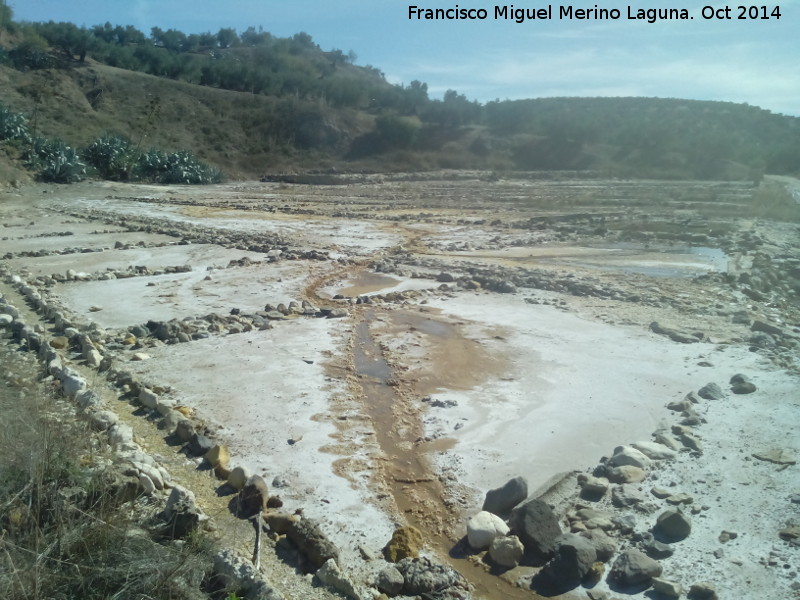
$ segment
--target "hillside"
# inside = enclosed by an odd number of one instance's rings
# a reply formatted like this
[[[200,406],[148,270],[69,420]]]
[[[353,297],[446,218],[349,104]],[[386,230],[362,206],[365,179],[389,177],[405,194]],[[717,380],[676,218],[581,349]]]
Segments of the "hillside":
[[[11,24],[0,38],[0,103],[27,116],[33,134],[64,139],[67,143],[81,148],[106,132],[125,136],[138,148],[186,149],[236,179],[289,171],[379,171],[448,169],[482,169],[500,172],[524,170],[586,170],[617,176],[705,179],[757,179],[763,174],[800,174],[800,119],[734,103],[647,98],[557,98],[491,102],[481,105],[450,89],[441,100],[429,98],[427,85],[416,80],[407,86],[390,85],[376,67],[354,65],[355,54],[321,50],[305,32],[283,39],[250,29],[240,34],[223,28],[217,35],[154,30],[149,37],[131,27],[104,25],[87,29],[64,23]]]

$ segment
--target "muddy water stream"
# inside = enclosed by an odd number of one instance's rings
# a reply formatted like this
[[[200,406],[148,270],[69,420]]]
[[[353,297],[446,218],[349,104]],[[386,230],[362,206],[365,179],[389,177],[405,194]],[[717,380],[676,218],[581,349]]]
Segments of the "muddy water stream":
[[[419,442],[424,433],[415,398],[404,392],[392,368],[383,357],[381,349],[371,331],[371,325],[376,319],[376,311],[372,309],[364,312],[354,331],[354,366],[360,381],[366,409],[374,424],[377,440],[385,456],[384,477],[400,513],[404,514],[409,523],[424,532],[428,546],[460,573],[475,587],[474,597],[495,600],[507,599],[534,600],[540,597],[528,589],[517,587],[508,580],[489,573],[485,567],[470,560],[465,542],[454,543],[450,530],[463,528],[463,517],[445,503],[446,492],[430,465],[426,454],[436,448]],[[427,319],[424,326],[433,335],[443,335],[451,325]]]

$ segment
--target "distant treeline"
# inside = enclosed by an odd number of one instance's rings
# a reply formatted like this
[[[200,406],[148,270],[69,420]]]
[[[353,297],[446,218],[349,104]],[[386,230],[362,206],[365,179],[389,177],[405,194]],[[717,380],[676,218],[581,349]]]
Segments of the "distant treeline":
[[[0,24],[10,32],[0,60],[21,70],[74,66],[89,58],[107,65],[209,87],[281,98],[302,107],[310,123],[324,123],[333,110],[350,110],[370,117],[373,128],[368,133],[337,131],[335,150],[328,141],[302,143],[303,135],[285,136],[303,150],[322,150],[350,160],[399,155],[439,153],[438,166],[525,169],[603,169],[620,174],[704,178],[725,176],[734,164],[738,172],[800,174],[800,120],[742,104],[671,99],[625,98],[554,98],[478,103],[451,89],[440,99],[430,99],[427,84],[416,80],[407,85],[390,85],[377,67],[356,65],[356,54],[339,50],[323,51],[306,32],[282,39],[253,26],[241,32],[225,27],[214,33],[186,34],[178,30],[154,27],[148,35],[133,27],[107,23],[86,28],[69,23],[14,23],[8,8],[1,4]]]

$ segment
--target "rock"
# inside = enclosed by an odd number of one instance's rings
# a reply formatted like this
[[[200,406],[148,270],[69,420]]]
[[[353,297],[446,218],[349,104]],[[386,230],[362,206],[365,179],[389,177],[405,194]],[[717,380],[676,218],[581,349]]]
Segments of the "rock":
[[[8,327],[12,323],[14,319],[11,315],[7,314],[0,314],[0,327]]]
[[[683,588],[681,584],[657,577],[658,578],[653,578],[652,582],[653,588],[656,593],[669,598],[679,598],[683,593]]]
[[[412,526],[405,526],[395,530],[390,541],[384,549],[385,558],[389,561],[395,563],[407,558],[417,558],[423,546],[423,535],[419,530]]]
[[[93,368],[99,367],[102,362],[103,357],[97,349],[93,348],[88,348],[90,349],[85,350],[83,354],[87,365]]]
[[[489,556],[494,563],[502,567],[509,568],[513,568],[517,566],[521,560],[524,554],[524,546],[517,536],[507,536],[497,537],[493,539],[489,549]]]
[[[267,504],[269,497],[268,487],[263,478],[258,475],[251,475],[245,483],[239,494],[239,501],[241,510],[245,515],[249,516],[257,514],[267,508]]]
[[[496,537],[500,536],[504,536],[509,532],[509,528],[503,520],[498,516],[492,513],[485,511],[481,511],[470,519],[467,525],[467,536],[469,544],[474,550],[483,550],[488,548]]]
[[[481,510],[503,516],[509,512],[518,504],[527,498],[528,492],[528,484],[525,478],[520,476],[512,479],[507,482],[502,486],[488,491]]]
[[[674,329],[660,325],[658,322],[655,321],[650,324],[650,329],[655,333],[669,337],[673,341],[681,343],[695,343],[699,341],[698,337],[680,332]]]
[[[405,581],[403,576],[398,569],[391,565],[380,571],[376,580],[376,586],[379,591],[390,596],[395,596],[401,593]]]
[[[613,514],[589,508],[583,508],[577,511],[577,516],[584,524],[587,529],[594,529],[611,530],[616,527],[613,521]]]
[[[218,444],[210,449],[204,456],[204,460],[215,470],[219,469],[225,471],[227,476],[230,459],[230,455],[226,446]]]
[[[74,399],[79,394],[86,390],[88,387],[86,380],[81,377],[78,373],[66,367],[62,372],[60,379],[61,380],[62,390],[65,396],[70,399]]]
[[[621,553],[614,563],[608,577],[622,586],[640,586],[644,584],[649,584],[652,578],[660,576],[663,570],[661,564],[638,550],[630,548]]]
[[[662,488],[656,487],[652,487],[650,491],[653,496],[660,499],[665,499],[673,495],[671,491]]]
[[[718,538],[720,542],[724,544],[731,540],[738,538],[738,533],[724,530],[720,534]]]
[[[614,487],[612,491],[612,504],[618,508],[626,508],[645,502],[646,498],[641,491],[629,484],[622,484]]]
[[[762,332],[775,337],[782,337],[786,336],[786,331],[782,328],[757,319],[753,321],[750,329],[755,332]]]
[[[630,446],[622,446],[615,448],[614,453],[607,463],[614,468],[627,465],[645,469],[649,467],[651,463],[650,459],[642,452]]]
[[[593,564],[597,561],[596,550],[589,540],[581,536],[573,534],[564,534],[559,540],[554,558],[544,568],[543,575],[555,584],[558,589],[563,590],[571,589],[577,586],[590,570]]]
[[[327,318],[331,319],[338,318],[343,318],[349,316],[349,312],[343,308],[333,308],[327,313]]]
[[[247,480],[251,477],[252,473],[246,467],[238,466],[231,470],[227,478],[227,483],[237,490],[242,490],[246,484]]]
[[[109,429],[119,421],[118,417],[114,412],[107,410],[100,410],[89,413],[89,420],[93,427],[101,431],[105,431]]]
[[[690,504],[692,503],[694,499],[691,495],[684,493],[674,494],[670,495],[666,498],[666,502],[673,505]]]
[[[701,442],[691,433],[686,432],[679,435],[679,440],[688,448],[697,452],[703,453],[703,446]]]
[[[642,548],[647,555],[655,559],[663,559],[672,556],[674,552],[674,548],[670,545],[656,540],[651,532],[646,532],[642,534]]]
[[[732,393],[740,395],[749,394],[755,392],[758,388],[751,382],[740,382],[732,385],[731,388]]]
[[[155,392],[145,387],[141,387],[139,394],[139,402],[147,408],[152,409],[156,409],[158,402],[158,396]]]
[[[732,385],[739,383],[746,383],[751,381],[749,377],[741,373],[737,373],[730,378],[729,383]]]
[[[544,559],[552,557],[556,549],[557,541],[562,534],[557,516],[547,504],[538,499],[533,499],[513,510],[509,523],[513,531],[522,542],[527,552],[540,559]]]
[[[334,559],[330,558],[318,569],[316,574],[318,579],[325,585],[353,600],[362,600],[362,596],[356,589],[351,579],[343,573]]]
[[[108,434],[109,443],[113,446],[121,446],[133,442],[133,431],[131,427],[122,423],[117,423],[110,428]]]
[[[648,458],[652,460],[674,460],[677,456],[677,452],[674,450],[660,443],[645,441],[638,442],[634,442],[631,446],[642,453]]]
[[[215,555],[213,565],[214,573],[222,586],[232,589],[239,590],[243,598],[262,600],[283,600],[283,596],[257,572],[254,566],[249,562],[237,557],[232,550],[225,550]]]
[[[60,350],[66,349],[69,345],[69,339],[65,336],[57,336],[52,338],[49,342],[50,346],[55,349]]]
[[[692,584],[690,588],[688,597],[692,600],[716,600],[717,596],[715,587],[712,583],[700,583]]]
[[[674,542],[680,541],[686,538],[691,532],[691,521],[679,509],[670,509],[663,512],[658,516],[656,524],[654,528],[654,533],[662,537],[665,541]]]
[[[177,538],[184,538],[199,527],[200,523],[205,520],[205,516],[197,506],[194,494],[189,490],[179,485],[175,485],[172,489],[169,496],[164,513],[165,520],[167,521],[167,527],[172,537]]]
[[[613,467],[607,470],[606,475],[610,482],[617,483],[638,483],[645,479],[647,473],[641,468],[629,465],[624,465],[617,467]]]
[[[289,540],[293,542],[317,570],[331,559],[338,563],[340,554],[339,549],[324,534],[316,521],[308,518],[292,521],[286,534]]]
[[[148,360],[152,357],[149,354],[141,352],[135,352],[137,353],[133,353],[130,360],[133,361],[143,361]]]
[[[653,435],[655,442],[664,446],[676,452],[680,450],[681,446],[674,436],[669,433],[665,431],[656,431]]]
[[[189,442],[195,434],[194,428],[190,420],[184,418],[179,420],[176,426],[175,430],[175,434],[178,439],[183,443]]]
[[[188,444],[187,449],[194,456],[203,456],[216,445],[213,440],[206,436],[195,432],[192,436]]]
[[[426,594],[433,592],[441,593],[453,586],[465,590],[469,587],[463,577],[449,566],[433,563],[429,558],[412,558],[408,557],[401,560],[396,566],[399,572],[403,575],[404,581],[402,593],[408,595]]]
[[[698,393],[699,396],[705,399],[712,400],[719,400],[724,399],[725,395],[720,387],[715,383],[708,383],[699,390]]]
[[[797,460],[796,456],[791,451],[784,449],[772,449],[754,453],[752,456],[756,459],[782,465],[792,465],[796,464]]]
[[[592,500],[598,500],[604,496],[608,489],[609,485],[609,480],[604,477],[596,477],[582,473],[577,476],[578,483],[581,488],[581,497]]]
[[[617,544],[614,539],[609,536],[601,529],[592,529],[581,533],[580,535],[588,539],[595,549],[597,560],[605,563],[613,557],[617,550]]]

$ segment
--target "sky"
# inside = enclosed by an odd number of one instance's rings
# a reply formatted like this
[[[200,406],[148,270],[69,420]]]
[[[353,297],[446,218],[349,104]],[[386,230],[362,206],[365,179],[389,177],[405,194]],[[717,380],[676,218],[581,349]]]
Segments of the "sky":
[[[407,85],[414,80],[427,82],[431,98],[440,98],[449,88],[478,101],[567,96],[636,96],[728,101],[750,104],[776,112],[800,117],[800,0],[780,0],[780,4],[766,4],[769,19],[740,19],[736,3],[703,4],[703,0],[597,0],[572,5],[518,0],[513,8],[551,9],[551,18],[535,18],[521,23],[495,17],[495,5],[485,0],[436,1],[412,0],[66,0],[7,0],[17,21],[67,21],[88,27],[108,21],[115,25],[132,25],[148,34],[153,26],[178,29],[186,33],[215,32],[227,26],[240,32],[253,25],[282,38],[306,31],[324,50],[337,49],[357,54],[356,64],[379,68],[390,82]],[[409,6],[425,9],[486,9],[487,19],[432,20],[409,18]],[[619,19],[559,19],[561,8],[620,10]],[[691,20],[630,19],[640,9],[686,9]],[[777,6],[781,18],[771,13]]]

